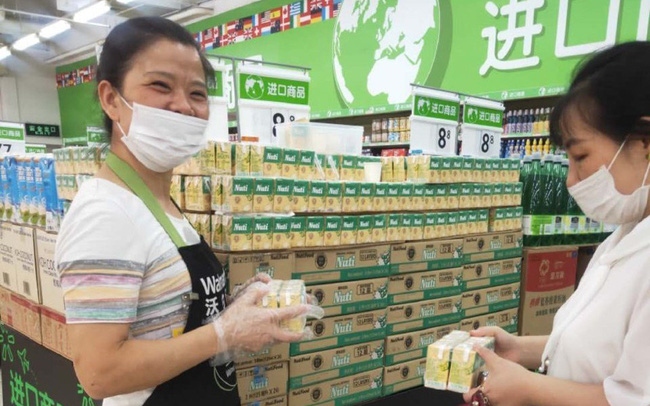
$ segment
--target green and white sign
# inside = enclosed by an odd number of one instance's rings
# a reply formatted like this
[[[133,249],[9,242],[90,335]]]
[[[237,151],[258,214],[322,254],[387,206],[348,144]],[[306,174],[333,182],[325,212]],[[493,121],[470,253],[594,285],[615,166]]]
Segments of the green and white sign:
[[[0,122],[0,155],[9,154],[21,154],[25,153],[25,138],[24,125],[22,124],[7,122]]]
[[[465,100],[464,107],[462,129],[462,149],[461,154],[475,157],[490,158],[498,158],[500,153],[502,126],[502,120],[504,108],[503,103],[489,100],[474,98],[470,97]]]
[[[94,145],[103,144],[107,143],[108,139],[108,135],[104,128],[91,126],[87,128],[87,145]]]
[[[457,130],[460,110],[460,98],[458,94],[435,89],[413,86],[413,103],[411,121],[411,151],[420,151],[425,154],[449,156],[456,155],[458,144]]]
[[[206,131],[208,140],[215,141],[229,141],[228,122],[228,113],[230,102],[230,98],[232,95],[233,102],[232,106],[234,107],[234,90],[232,87],[232,67],[214,59],[210,61],[215,71],[215,81],[209,85],[208,95],[210,114]]]
[[[39,154],[46,153],[47,151],[47,146],[44,144],[26,144],[25,151],[27,153],[35,153]]]
[[[240,74],[239,79],[239,95],[240,99],[255,100],[278,103],[308,105],[309,101],[309,81],[294,80],[265,76],[250,74]]]
[[[208,97],[224,97],[224,72],[219,69],[215,69],[214,82],[209,84],[208,89]]]

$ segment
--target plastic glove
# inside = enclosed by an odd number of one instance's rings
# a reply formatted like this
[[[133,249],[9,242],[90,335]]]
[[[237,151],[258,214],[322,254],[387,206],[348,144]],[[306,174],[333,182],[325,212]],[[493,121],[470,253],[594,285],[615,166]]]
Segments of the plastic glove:
[[[275,309],[264,308],[257,306],[262,298],[269,293],[268,286],[261,282],[254,282],[239,295],[236,301],[223,312],[212,323],[219,341],[220,351],[215,360],[218,365],[226,363],[244,355],[257,352],[268,346],[281,342],[295,342],[309,337],[303,332],[290,332],[280,327],[280,322],[298,317],[323,318],[324,312],[322,308],[309,304],[303,304],[290,307]]]
[[[262,272],[257,274],[253,277],[247,280],[244,284],[236,286],[233,290],[230,295],[227,296],[227,305],[230,306],[249,286],[256,282],[260,282],[266,284],[267,284],[273,279],[267,274]]]

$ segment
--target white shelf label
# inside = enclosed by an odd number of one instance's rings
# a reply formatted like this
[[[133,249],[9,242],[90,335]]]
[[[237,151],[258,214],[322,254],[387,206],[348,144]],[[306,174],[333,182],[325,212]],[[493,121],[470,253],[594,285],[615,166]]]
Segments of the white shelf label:
[[[462,149],[461,154],[475,157],[490,158],[498,158],[500,154],[501,140],[501,132],[492,130],[487,128],[469,128],[464,126],[462,132]]]
[[[456,155],[458,142],[457,133],[457,127],[453,125],[436,122],[432,120],[423,120],[416,117],[411,118],[411,137],[410,146],[412,151],[419,150],[426,154],[449,156]]]
[[[25,135],[24,126],[21,124],[4,122],[0,122],[0,155],[10,155],[25,154]]]

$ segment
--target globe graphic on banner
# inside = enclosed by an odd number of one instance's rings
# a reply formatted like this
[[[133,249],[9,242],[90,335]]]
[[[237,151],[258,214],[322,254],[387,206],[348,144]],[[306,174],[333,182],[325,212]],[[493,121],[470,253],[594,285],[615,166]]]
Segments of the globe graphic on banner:
[[[437,0],[360,0],[356,1],[344,1],[338,16],[333,41],[333,56],[334,74],[340,95],[349,107],[364,107],[403,103],[407,102],[411,95],[411,83],[424,84],[432,68],[438,44],[440,12]]]
[[[246,78],[245,83],[245,89],[248,96],[253,99],[257,99],[261,98],[264,94],[264,82],[259,76],[251,75]]]

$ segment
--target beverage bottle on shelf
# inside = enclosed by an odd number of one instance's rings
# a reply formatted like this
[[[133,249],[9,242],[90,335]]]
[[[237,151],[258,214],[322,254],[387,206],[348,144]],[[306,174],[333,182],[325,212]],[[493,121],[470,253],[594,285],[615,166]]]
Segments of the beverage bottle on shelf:
[[[525,156],[529,156],[531,155],[533,151],[532,150],[531,140],[530,139],[526,139],[528,140],[525,140],[524,151]],[[523,143],[523,140],[522,141]]]
[[[539,239],[542,246],[548,246],[553,245],[555,231],[554,214],[556,210],[555,205],[554,187],[556,180],[554,173],[554,157],[548,154],[543,156],[542,160],[541,191],[542,196],[540,206],[540,215],[539,219],[541,235]]]
[[[523,184],[522,193],[522,204],[523,212],[524,216],[530,215],[530,205],[531,187],[530,178],[532,166],[532,158],[529,154],[523,157],[521,166],[520,177],[519,181]],[[526,224],[524,224],[524,229],[526,228]],[[524,230],[524,234],[526,234],[526,230]]]
[[[533,127],[537,117],[533,109],[531,109],[529,110],[530,114],[529,117],[530,117],[528,126],[528,130],[527,133],[532,134],[533,132]]]
[[[550,139],[548,138],[544,141],[544,145],[543,148],[544,154],[550,154],[551,152],[551,146]]]
[[[535,111],[536,119],[534,123],[533,129],[533,133],[536,135],[540,134],[540,126],[542,122],[543,117],[541,111],[538,107]]]
[[[529,189],[530,196],[529,201],[529,208],[528,213],[524,212],[524,246],[540,246],[542,242],[543,228],[544,224],[543,217],[546,211],[544,200],[545,175],[541,163],[541,153],[535,152],[532,156],[532,163],[530,173],[527,178],[527,182],[530,184]]]
[[[516,117],[514,124],[514,131],[516,135],[520,135],[521,133],[523,121],[522,112],[521,110],[517,110],[515,117]]]
[[[545,111],[544,131],[542,132],[545,134],[549,134],[550,132],[550,118],[551,110],[552,110],[549,106]]]
[[[554,206],[554,234],[552,240],[552,245],[561,245],[563,242],[563,236],[564,232],[563,228],[565,211],[566,211],[566,204],[568,197],[568,190],[566,186],[566,179],[568,171],[568,165],[563,165],[563,158],[559,155],[554,155],[553,170],[554,186],[553,184]]]
[[[524,125],[521,131],[525,134],[529,134],[531,133],[533,116],[532,109],[530,110],[526,109],[524,112]]]

